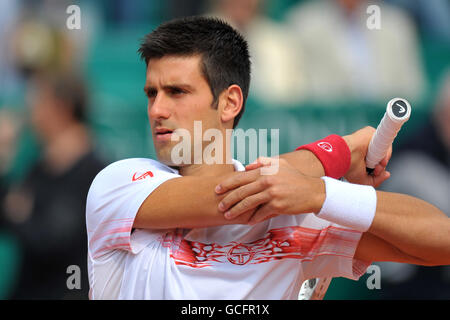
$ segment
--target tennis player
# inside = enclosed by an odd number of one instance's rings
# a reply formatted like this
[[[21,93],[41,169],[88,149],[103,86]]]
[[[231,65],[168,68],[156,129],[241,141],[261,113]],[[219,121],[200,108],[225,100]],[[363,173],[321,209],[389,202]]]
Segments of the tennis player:
[[[144,91],[148,97],[148,114],[158,161],[144,158],[121,160],[110,165],[100,172],[93,181],[87,199],[88,262],[91,299],[296,299],[303,280],[318,277],[345,277],[357,280],[373,261],[394,261],[425,265],[450,264],[450,220],[434,207],[418,199],[398,194],[376,192],[374,188],[390,176],[385,169],[390,155],[381,161],[372,176],[367,175],[364,160],[374,128],[365,128],[345,137],[333,135],[280,156],[277,170],[271,175],[262,175],[266,160],[262,159],[246,168],[228,156],[229,143],[223,143],[222,163],[205,164],[194,157],[196,148],[205,148],[205,142],[192,144],[191,163],[175,164],[172,151],[178,142],[172,139],[178,129],[185,129],[194,136],[194,121],[201,121],[203,130],[217,129],[226,137],[237,124],[243,112],[250,82],[250,64],[246,41],[226,23],[212,18],[192,17],[165,23],[146,36],[139,50],[148,67]],[[336,180],[344,176],[356,185]]]

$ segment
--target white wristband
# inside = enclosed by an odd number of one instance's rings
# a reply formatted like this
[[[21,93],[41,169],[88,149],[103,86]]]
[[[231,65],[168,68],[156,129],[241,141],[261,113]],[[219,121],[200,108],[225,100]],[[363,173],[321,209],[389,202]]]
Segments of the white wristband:
[[[377,202],[376,190],[371,186],[353,184],[341,181],[328,177],[322,177],[325,183],[326,191],[326,198],[320,211],[317,215],[320,218],[356,230],[363,232],[367,231],[371,225],[375,215]]]

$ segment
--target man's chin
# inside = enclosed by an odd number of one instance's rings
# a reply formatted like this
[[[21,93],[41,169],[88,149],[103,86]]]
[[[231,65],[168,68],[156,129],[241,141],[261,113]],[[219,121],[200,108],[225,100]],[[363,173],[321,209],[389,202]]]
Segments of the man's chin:
[[[162,154],[157,152],[157,154],[156,155],[159,162],[166,165],[171,166],[173,165],[173,162],[171,160],[169,155],[169,158],[166,154]]]
[[[172,161],[170,153],[168,154],[165,152],[157,152],[157,158],[159,162],[167,166],[177,168],[182,166],[185,164],[177,164],[173,161]]]

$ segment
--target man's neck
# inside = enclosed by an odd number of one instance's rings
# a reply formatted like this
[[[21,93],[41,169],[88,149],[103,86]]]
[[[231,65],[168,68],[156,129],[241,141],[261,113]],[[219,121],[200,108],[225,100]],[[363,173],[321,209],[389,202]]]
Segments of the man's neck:
[[[179,168],[179,174],[183,176],[218,176],[227,174],[231,173],[235,171],[234,164],[193,164],[195,165],[184,166]]]

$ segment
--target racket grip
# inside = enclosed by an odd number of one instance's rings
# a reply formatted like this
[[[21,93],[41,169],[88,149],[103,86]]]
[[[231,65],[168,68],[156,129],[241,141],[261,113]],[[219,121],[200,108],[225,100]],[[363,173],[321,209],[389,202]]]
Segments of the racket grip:
[[[411,108],[408,102],[404,99],[398,98],[394,98],[388,102],[386,111],[382,119],[377,128],[375,133],[370,142],[366,158],[366,166],[368,173],[371,173],[375,167],[386,155],[389,149],[402,126],[410,117]]]

